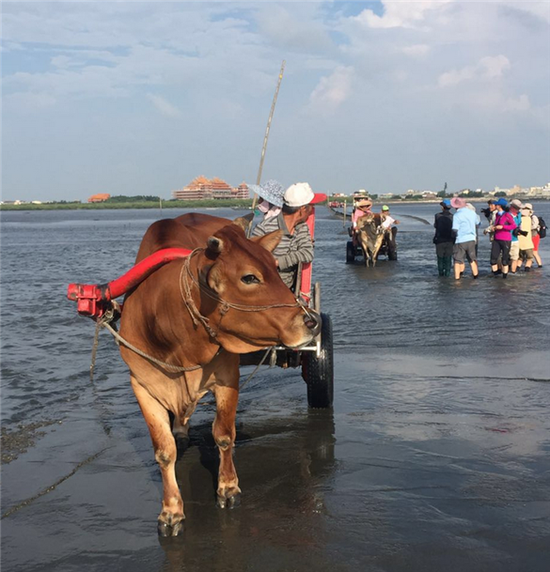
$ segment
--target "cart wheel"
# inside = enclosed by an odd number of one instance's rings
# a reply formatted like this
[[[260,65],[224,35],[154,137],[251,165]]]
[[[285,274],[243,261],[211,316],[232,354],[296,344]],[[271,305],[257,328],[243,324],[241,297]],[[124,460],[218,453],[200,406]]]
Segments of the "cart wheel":
[[[346,263],[353,263],[355,260],[355,248],[352,241],[348,241],[346,247]]]
[[[387,249],[387,254],[388,260],[393,261],[397,260],[397,247],[394,236],[393,236],[388,240]]]
[[[397,245],[396,240],[397,228],[393,227],[390,234],[388,236],[387,242],[387,246],[388,260],[394,261],[397,260]]]
[[[304,375],[307,385],[307,396],[309,406],[313,408],[326,408],[331,407],[333,402],[334,386],[333,346],[332,323],[330,317],[326,314],[322,313],[321,342],[321,350],[318,358],[316,352],[304,352],[304,359],[307,363],[303,364],[304,371]]]

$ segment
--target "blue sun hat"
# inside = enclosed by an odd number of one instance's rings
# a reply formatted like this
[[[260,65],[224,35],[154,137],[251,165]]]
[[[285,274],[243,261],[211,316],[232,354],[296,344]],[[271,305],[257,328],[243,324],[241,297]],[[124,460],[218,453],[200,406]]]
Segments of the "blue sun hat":
[[[276,206],[282,209],[283,203],[283,197],[285,190],[283,186],[276,180],[268,180],[262,185],[248,185],[249,189],[263,199]]]
[[[504,207],[508,206],[508,202],[504,197],[500,197],[496,202],[496,205],[500,205],[500,206]]]
[[[440,205],[446,209],[450,209],[451,207],[451,201],[448,199],[443,199],[440,203]]]

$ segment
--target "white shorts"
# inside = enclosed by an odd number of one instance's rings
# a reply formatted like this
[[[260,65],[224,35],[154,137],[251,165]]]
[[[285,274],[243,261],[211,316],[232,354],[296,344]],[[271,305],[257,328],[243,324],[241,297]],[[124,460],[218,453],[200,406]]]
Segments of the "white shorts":
[[[519,239],[518,241],[514,241],[511,243],[510,252],[510,260],[515,261],[519,260]]]

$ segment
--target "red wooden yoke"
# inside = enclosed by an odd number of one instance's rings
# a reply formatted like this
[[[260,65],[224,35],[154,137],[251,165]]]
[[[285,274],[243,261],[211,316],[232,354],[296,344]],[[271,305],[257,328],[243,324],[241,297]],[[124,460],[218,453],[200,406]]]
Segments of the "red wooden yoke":
[[[138,263],[122,276],[106,284],[81,284],[77,283],[69,284],[67,292],[68,299],[77,302],[77,310],[79,314],[96,320],[103,315],[110,305],[110,301],[121,296],[139,284],[160,267],[174,260],[185,258],[190,254],[191,250],[179,248],[169,248],[160,250],[147,257]]]

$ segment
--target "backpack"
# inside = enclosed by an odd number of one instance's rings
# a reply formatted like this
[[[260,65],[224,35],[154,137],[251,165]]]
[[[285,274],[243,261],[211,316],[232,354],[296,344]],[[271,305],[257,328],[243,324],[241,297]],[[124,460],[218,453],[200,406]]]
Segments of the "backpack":
[[[545,222],[543,218],[539,216],[538,215],[539,223],[539,228],[538,233],[541,239],[546,237],[547,227]]]

